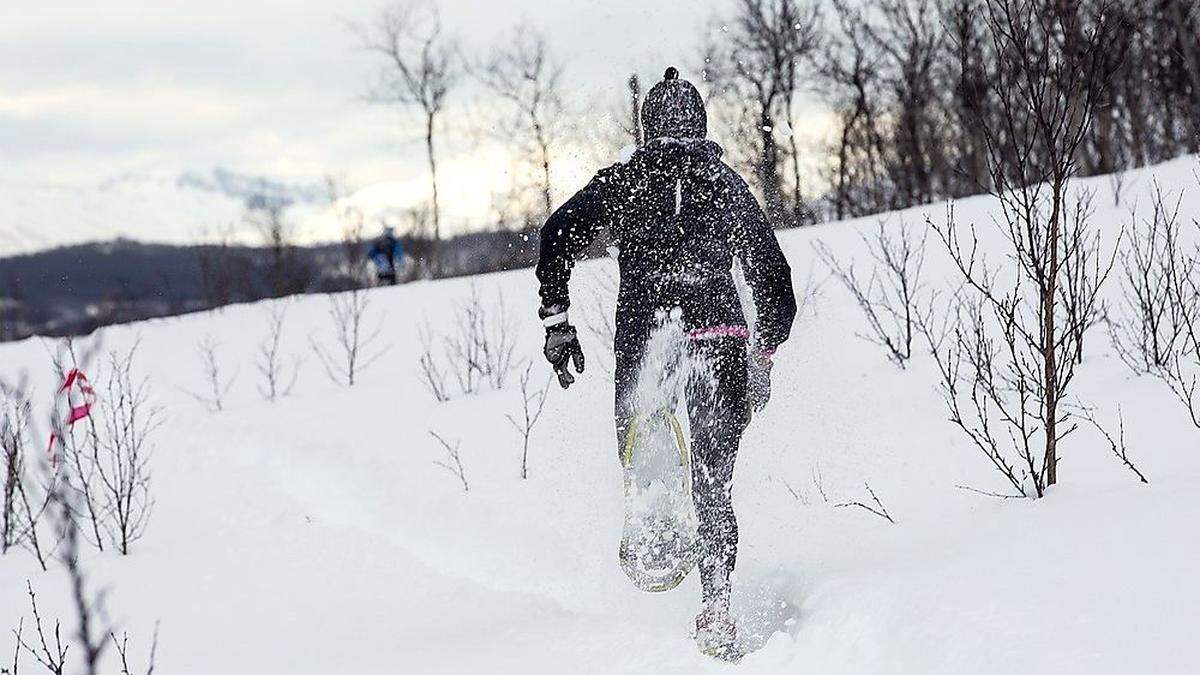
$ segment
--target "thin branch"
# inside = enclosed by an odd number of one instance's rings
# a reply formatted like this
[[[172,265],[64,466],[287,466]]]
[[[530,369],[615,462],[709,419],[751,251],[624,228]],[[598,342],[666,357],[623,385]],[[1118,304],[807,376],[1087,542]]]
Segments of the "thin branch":
[[[851,501],[839,503],[834,505],[836,507],[856,507],[861,508],[877,516],[885,519],[894,525],[896,522],[888,512],[868,483],[864,483],[865,487],[871,498],[874,506],[869,505],[859,501]]]

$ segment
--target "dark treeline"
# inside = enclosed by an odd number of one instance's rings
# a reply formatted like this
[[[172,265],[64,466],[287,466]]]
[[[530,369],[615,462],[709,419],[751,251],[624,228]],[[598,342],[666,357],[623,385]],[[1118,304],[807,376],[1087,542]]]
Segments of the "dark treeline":
[[[1095,175],[1152,163],[1197,150],[1200,133],[1200,12],[1194,0],[1031,0],[1015,3],[974,0],[831,0],[822,3],[790,0],[738,0],[734,14],[720,19],[704,54],[707,72],[727,119],[727,141],[752,176],[778,226],[807,223],[815,216],[839,219],[988,191],[995,187],[986,162],[989,143],[1015,158],[1019,144],[1036,137],[1021,121],[1005,129],[1003,99],[996,89],[1011,83],[1018,64],[1064,53],[1074,66],[1056,73],[1045,58],[1045,72],[1032,85],[1048,93],[1066,87],[1092,107],[1094,120],[1075,158],[1081,175]],[[801,166],[805,154],[790,133],[797,98],[815,95],[833,111],[837,121],[831,145],[817,150],[821,191],[804,190]],[[1086,48],[1094,34],[1104,34],[1106,48],[1097,60]],[[1072,72],[1072,82],[1055,82],[1061,72]],[[1023,32],[1026,39],[1004,39],[1013,32]],[[1087,71],[1081,83],[1073,74]]]
[[[336,292],[370,285],[365,244],[340,242],[313,246],[286,246],[282,252],[269,246],[246,246],[227,244],[181,246],[121,241],[75,245],[0,260],[0,342],[36,335],[84,335],[102,326],[218,308],[231,304],[296,294]],[[527,266],[535,257],[536,239],[517,232],[492,232],[458,235],[442,242],[443,276],[459,276]],[[402,237],[402,244],[413,254],[400,269],[401,281],[410,281],[428,275],[419,262],[434,248],[429,238]]]

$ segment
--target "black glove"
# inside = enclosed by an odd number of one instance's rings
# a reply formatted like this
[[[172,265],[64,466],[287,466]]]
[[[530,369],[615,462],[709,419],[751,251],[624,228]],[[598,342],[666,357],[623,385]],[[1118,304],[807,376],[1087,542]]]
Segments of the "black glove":
[[[575,369],[581,374],[584,370],[584,356],[577,336],[576,329],[567,322],[563,322],[546,328],[546,340],[544,350],[545,357],[553,367],[558,377],[559,382],[563,389],[567,389],[576,380],[568,368],[568,362],[573,360]]]
[[[771,389],[770,375],[773,364],[770,354],[756,349],[751,349],[748,354],[748,396],[751,407],[754,412],[759,412],[763,410],[770,399]]]

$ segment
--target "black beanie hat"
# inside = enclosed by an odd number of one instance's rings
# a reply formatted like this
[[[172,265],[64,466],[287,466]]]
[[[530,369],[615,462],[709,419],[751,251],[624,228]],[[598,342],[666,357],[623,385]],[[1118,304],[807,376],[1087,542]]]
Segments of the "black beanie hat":
[[[646,142],[661,137],[684,138],[705,138],[707,131],[707,118],[703,100],[698,90],[688,81],[679,79],[679,72],[675,67],[669,67],[665,72],[663,81],[655,84],[648,93],[642,106],[642,120]]]

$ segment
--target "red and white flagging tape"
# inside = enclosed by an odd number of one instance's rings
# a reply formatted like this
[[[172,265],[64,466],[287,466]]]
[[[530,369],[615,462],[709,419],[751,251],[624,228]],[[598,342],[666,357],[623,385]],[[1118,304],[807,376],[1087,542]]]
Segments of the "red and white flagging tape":
[[[63,383],[56,392],[55,405],[57,424],[51,431],[47,452],[50,456],[53,466],[57,466],[58,457],[54,449],[56,442],[60,439],[58,432],[67,430],[77,422],[89,416],[96,399],[96,393],[85,374],[76,367],[66,373]]]

